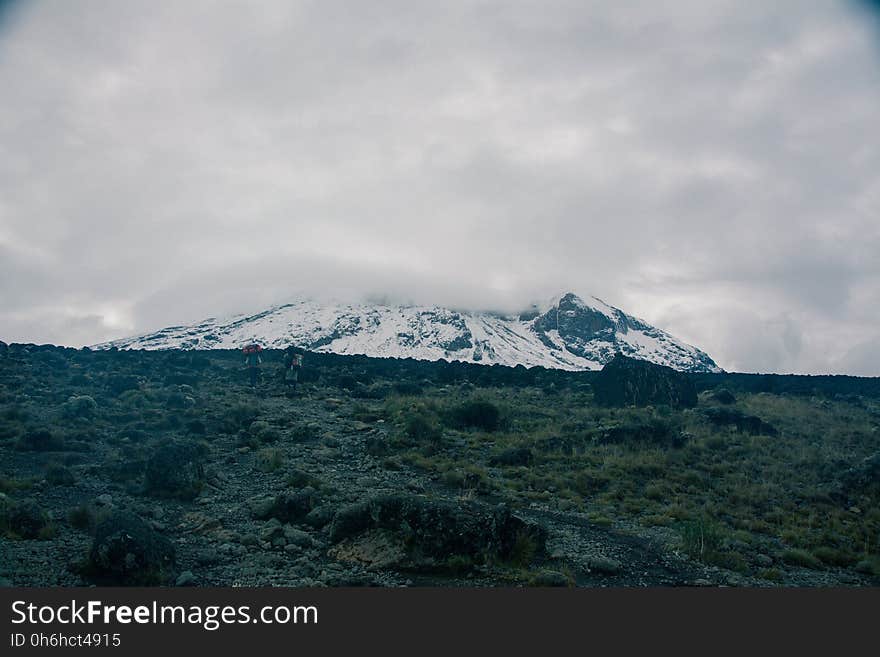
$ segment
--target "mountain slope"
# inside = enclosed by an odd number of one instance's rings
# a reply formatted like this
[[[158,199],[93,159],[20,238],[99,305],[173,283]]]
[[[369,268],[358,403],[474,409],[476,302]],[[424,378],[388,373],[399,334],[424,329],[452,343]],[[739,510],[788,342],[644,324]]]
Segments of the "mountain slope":
[[[169,327],[151,334],[99,344],[94,348],[155,349],[181,348],[185,349],[238,348],[255,341],[274,349],[294,344],[312,351],[432,360],[446,359],[489,364],[536,366],[573,370],[599,370],[616,352],[682,370],[699,372],[720,371],[707,354],[594,297],[588,303],[570,292],[541,307],[536,306],[520,315],[457,311],[440,307],[373,304],[335,304],[306,300],[274,307],[254,315],[238,315],[223,319],[211,318],[194,325]]]

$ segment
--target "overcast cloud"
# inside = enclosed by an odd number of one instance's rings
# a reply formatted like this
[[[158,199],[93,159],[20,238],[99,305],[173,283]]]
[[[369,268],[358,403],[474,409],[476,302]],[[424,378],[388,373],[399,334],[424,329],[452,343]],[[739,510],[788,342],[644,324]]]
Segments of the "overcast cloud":
[[[82,345],[234,311],[252,310],[299,295],[384,295],[418,302],[512,309],[565,290],[594,294],[708,351],[725,370],[880,374],[880,30],[874,17],[843,1],[528,2],[327,1],[188,2],[58,1],[5,4],[0,19],[0,340]]]

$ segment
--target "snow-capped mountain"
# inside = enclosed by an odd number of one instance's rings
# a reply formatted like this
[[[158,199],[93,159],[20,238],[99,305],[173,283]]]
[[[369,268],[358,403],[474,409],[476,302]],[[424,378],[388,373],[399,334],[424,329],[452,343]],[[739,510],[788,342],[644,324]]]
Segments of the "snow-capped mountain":
[[[431,360],[444,359],[486,364],[537,366],[570,370],[599,370],[616,352],[689,372],[721,371],[706,353],[594,297],[587,302],[570,292],[516,316],[490,312],[458,311],[441,307],[404,305],[327,303],[305,300],[274,307],[257,314],[208,319],[194,325],[169,327],[151,334],[104,343],[94,348],[149,349],[235,349],[256,341],[269,349],[296,345],[311,351]]]

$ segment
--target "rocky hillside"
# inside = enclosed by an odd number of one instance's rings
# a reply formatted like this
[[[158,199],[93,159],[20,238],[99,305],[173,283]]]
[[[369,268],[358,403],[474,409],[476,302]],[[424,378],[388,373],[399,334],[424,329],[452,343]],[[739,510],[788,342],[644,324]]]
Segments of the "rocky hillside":
[[[611,367],[610,392],[617,390],[621,371],[632,373],[634,398],[609,396],[603,374],[309,353],[298,391],[287,389],[280,377],[281,353],[267,350],[258,387],[250,388],[238,351],[97,351],[14,344],[0,354],[0,585],[31,586],[143,585],[304,586],[681,586],[859,586],[880,584],[880,497],[877,443],[880,404],[857,387],[843,399],[827,386],[802,395],[747,392],[727,375],[680,374],[640,363]],[[694,406],[678,409],[655,395],[678,391],[678,379],[702,380]]]
[[[330,304],[307,300],[274,307],[257,314],[208,319],[194,325],[169,327],[154,333],[101,344],[97,348],[148,349],[234,349],[255,341],[274,349],[293,344],[311,351],[426,360],[452,360],[485,364],[537,366],[569,370],[598,370],[617,353],[690,372],[714,372],[720,370],[707,354],[642,321],[593,297],[587,302],[569,292],[542,306],[536,306],[518,315],[464,311],[440,307],[373,304]]]

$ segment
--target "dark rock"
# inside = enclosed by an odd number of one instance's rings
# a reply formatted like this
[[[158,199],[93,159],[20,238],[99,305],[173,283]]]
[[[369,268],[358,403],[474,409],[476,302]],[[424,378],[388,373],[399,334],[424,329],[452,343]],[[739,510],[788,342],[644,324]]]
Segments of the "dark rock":
[[[312,546],[314,542],[311,536],[306,532],[295,528],[288,525],[283,526],[283,535],[287,542],[287,543],[296,545],[300,547],[307,548]]]
[[[159,447],[147,461],[145,472],[145,487],[147,492],[159,497],[169,497],[187,500],[194,499],[202,489],[205,481],[204,460],[206,450],[204,446],[196,443],[178,442],[176,443],[167,443]]]
[[[534,456],[531,450],[523,447],[506,449],[494,455],[490,460],[490,465],[513,466],[527,466],[532,463]]]
[[[248,502],[254,517],[261,519],[273,518],[285,523],[298,522],[305,519],[318,504],[318,492],[313,488],[307,487],[298,491],[284,492],[273,498],[267,498]]]
[[[298,491],[283,493],[277,497],[271,511],[271,516],[283,522],[296,522],[307,516],[310,511],[314,508],[317,498],[317,492],[312,487],[307,487]]]
[[[336,511],[333,506],[325,504],[312,509],[306,516],[303,521],[310,526],[320,529],[329,524],[334,518]]]
[[[544,552],[547,530],[513,516],[507,507],[502,505],[493,510],[476,503],[456,503],[403,494],[387,494],[345,507],[337,513],[330,528],[330,540],[335,543],[370,530],[379,529],[400,533],[411,552],[432,558],[445,560],[452,556],[467,556],[479,560],[498,558],[509,559],[520,556],[519,552],[527,552],[532,556]]]
[[[778,430],[772,425],[762,420],[756,416],[749,415],[735,409],[729,408],[708,408],[703,411],[704,415],[710,423],[716,426],[735,426],[738,431],[754,435],[763,435],[774,436],[778,435]]]
[[[114,512],[97,525],[93,542],[89,555],[87,572],[102,583],[132,586],[158,585],[166,582],[175,564],[175,548],[169,540],[157,532],[138,516],[129,512]]]
[[[623,329],[625,320],[622,316],[615,321],[604,313],[587,306],[573,293],[568,293],[563,296],[555,307],[535,319],[533,327],[540,332],[555,331],[563,338],[573,342],[577,340],[585,342],[597,338],[612,339],[619,325]]]
[[[593,384],[596,402],[608,406],[640,406],[664,404],[674,408],[692,407],[697,404],[697,394],[693,382],[686,375],[671,368],[644,361],[631,358],[618,354],[599,372]]]
[[[596,442],[603,444],[625,444],[642,443],[664,447],[678,448],[683,446],[687,441],[690,434],[678,431],[667,422],[659,419],[652,419],[640,422],[634,421],[608,427],[603,427],[596,436]]]

